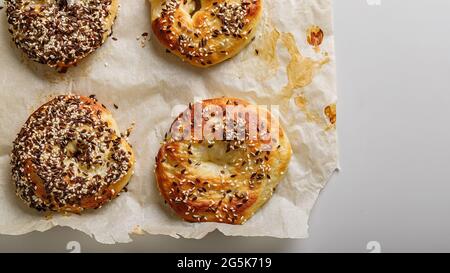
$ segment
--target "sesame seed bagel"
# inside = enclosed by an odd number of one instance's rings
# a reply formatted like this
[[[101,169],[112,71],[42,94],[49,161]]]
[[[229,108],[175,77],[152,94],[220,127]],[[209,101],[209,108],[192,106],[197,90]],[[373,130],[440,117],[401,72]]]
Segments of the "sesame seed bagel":
[[[288,138],[278,122],[268,110],[262,107],[251,105],[246,101],[234,98],[218,98],[206,100],[192,105],[175,120],[157,155],[155,171],[158,187],[165,200],[178,216],[189,222],[215,222],[231,224],[243,224],[255,214],[271,197],[288,167],[292,152]],[[258,121],[249,117],[257,115]],[[230,110],[234,106],[238,111]]]
[[[31,115],[21,130],[13,144],[13,150],[11,155],[12,177],[16,187],[16,193],[27,205],[40,211],[49,211],[79,213],[86,209],[96,209],[118,196],[128,183],[133,173],[134,161],[134,154],[125,137],[121,137],[117,126],[110,112],[93,98],[71,95],[64,95],[55,98],[42,106]]]
[[[244,47],[250,43],[255,34],[255,29],[259,23],[262,16],[262,0],[150,0],[152,12],[152,29],[159,41],[169,50],[183,60],[199,67],[208,67],[224,61],[238,54]]]
[[[31,60],[54,67],[63,72],[80,61],[101,46],[112,32],[112,27],[118,11],[118,0],[7,0],[6,5],[6,10],[9,26],[9,31],[16,46],[24,52]]]

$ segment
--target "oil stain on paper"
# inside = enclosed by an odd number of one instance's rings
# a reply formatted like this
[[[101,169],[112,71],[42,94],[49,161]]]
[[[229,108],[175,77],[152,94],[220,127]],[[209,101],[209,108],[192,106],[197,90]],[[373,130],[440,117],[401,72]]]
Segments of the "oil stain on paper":
[[[331,61],[327,52],[322,52],[320,47],[324,40],[324,32],[319,26],[313,25],[306,30],[306,40],[307,44],[313,47],[315,53],[321,53],[322,58],[318,60],[312,58],[304,55],[299,48],[293,34],[288,32],[281,32],[273,27],[268,28],[263,35],[265,39],[260,40],[255,48],[255,53],[267,66],[266,72],[269,71],[273,77],[280,68],[280,63],[277,51],[279,44],[285,48],[289,55],[289,61],[286,67],[287,83],[281,90],[281,95],[289,99],[294,98],[295,104],[305,115],[308,122],[313,122],[327,130],[335,128],[336,120],[336,104],[332,104],[324,106],[323,110],[315,109],[309,105],[307,97],[304,93],[296,95],[296,91],[306,87],[312,83],[316,74],[322,67]],[[260,80],[267,80],[269,77],[267,73],[262,73],[258,75]]]
[[[314,76],[319,69],[330,61],[327,52],[323,52],[324,59],[316,61],[308,57],[303,56],[297,46],[293,35],[289,33],[284,33],[281,38],[284,45],[287,49],[291,57],[291,60],[287,67],[288,83],[283,90],[283,94],[286,96],[291,97],[296,89],[300,89],[310,85],[314,77]],[[336,105],[335,103],[325,106],[322,112],[313,109],[309,105],[307,97],[303,94],[296,95],[294,99],[296,106],[305,114],[307,122],[313,122],[324,127],[325,130],[336,128]],[[313,47],[314,51],[317,53],[321,53],[320,45],[322,44],[324,37],[324,31],[318,26],[311,26],[306,33],[306,39],[309,45]]]
[[[296,43],[294,36],[290,33],[284,33],[281,37],[281,41],[288,51],[291,59],[287,67],[288,84],[284,87],[282,93],[284,96],[291,97],[295,89],[297,89],[305,87],[312,83],[315,74],[321,67],[329,62],[329,57],[326,57],[322,60],[317,61],[310,58],[302,55]]]
[[[274,28],[264,35],[266,37],[261,42],[257,48],[254,49],[256,53],[262,60],[266,62],[270,70],[276,71],[279,67],[279,62],[277,52],[277,44],[280,37],[280,32]]]
[[[314,50],[318,53],[320,52],[320,45],[322,44],[324,37],[324,33],[322,29],[318,26],[315,25],[308,28],[307,33],[307,41],[309,45],[313,46]]]
[[[335,103],[329,105],[324,109],[324,113],[327,117],[329,121],[329,125],[328,129],[330,129],[335,128],[337,119],[336,108],[337,108]]]

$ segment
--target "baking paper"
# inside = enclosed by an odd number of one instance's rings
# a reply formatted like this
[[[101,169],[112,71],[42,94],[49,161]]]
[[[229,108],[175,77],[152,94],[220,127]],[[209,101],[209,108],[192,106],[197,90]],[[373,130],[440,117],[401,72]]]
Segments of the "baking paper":
[[[101,243],[131,242],[130,234],[163,234],[175,237],[200,238],[217,229],[229,236],[269,236],[283,238],[304,238],[308,236],[308,218],[320,192],[338,166],[335,120],[336,91],[335,86],[335,58],[333,45],[332,6],[331,0],[264,0],[264,15],[255,40],[237,56],[230,60],[208,69],[195,68],[166,52],[151,35],[150,3],[144,0],[121,0],[120,12],[114,27],[113,39],[109,39],[99,50],[65,74],[58,74],[52,69],[29,61],[15,47],[8,32],[5,9],[0,11],[0,154],[0,234],[20,235],[34,231],[44,231],[56,226],[67,226],[92,236]],[[237,226],[212,223],[187,223],[175,216],[158,193],[154,176],[154,159],[164,135],[175,117],[193,100],[231,95],[262,105],[279,105],[280,119],[290,139],[293,149],[293,156],[287,173],[272,199],[245,225]],[[136,170],[127,192],[101,209],[77,215],[40,214],[28,208],[16,197],[10,174],[10,153],[14,139],[29,115],[52,96],[67,93],[87,95],[95,94],[101,103],[109,108],[123,131],[135,123],[130,139],[137,156]],[[308,34],[313,26],[322,30],[324,40],[320,45],[312,46]],[[0,7],[6,5],[0,0]]]

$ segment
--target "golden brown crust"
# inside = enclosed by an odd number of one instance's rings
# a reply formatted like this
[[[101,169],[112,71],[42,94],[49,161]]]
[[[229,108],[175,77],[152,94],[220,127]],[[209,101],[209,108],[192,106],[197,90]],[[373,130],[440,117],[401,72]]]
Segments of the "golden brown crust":
[[[155,173],[159,190],[166,201],[177,214],[185,220],[193,222],[218,222],[232,224],[242,224],[250,218],[270,197],[286,171],[291,157],[291,149],[289,141],[283,130],[278,123],[267,110],[261,107],[253,107],[246,101],[234,98],[220,98],[202,101],[198,104],[192,105],[176,119],[171,129],[157,155]],[[244,107],[244,116],[232,115],[231,120],[239,123],[241,119],[245,119],[245,138],[239,138],[234,135],[228,134],[239,130],[222,130],[222,126],[218,125],[229,110],[229,106]],[[205,114],[201,115],[201,123],[203,128],[209,128],[205,132],[217,133],[214,138],[195,138],[195,113],[199,108]],[[252,122],[249,114],[257,114],[261,123],[265,123],[268,130],[263,130],[264,126],[260,126],[258,139],[251,138],[249,134]],[[182,140],[176,133],[182,131],[186,132],[187,127],[191,130],[185,134]],[[276,132],[271,129],[278,128],[278,138],[273,137]],[[268,132],[269,137],[262,139],[263,132]],[[208,126],[215,123],[217,127]],[[218,140],[221,135],[223,140]]]
[[[31,60],[56,68],[64,73],[69,67],[74,66],[101,46],[112,33],[112,27],[118,12],[118,0],[10,0],[6,2],[9,30],[15,43]]]
[[[31,207],[41,211],[48,211],[79,213],[86,209],[96,209],[118,196],[128,183],[132,175],[135,160],[133,151],[126,138],[122,137],[110,112],[93,98],[69,95],[57,97],[43,105],[32,114],[25,124],[15,141],[11,156],[12,176],[16,186],[17,195]]]
[[[208,67],[224,61],[238,54],[244,47],[250,43],[256,32],[255,29],[259,23],[262,13],[262,0],[201,0],[201,8],[197,11],[191,17],[190,13],[195,5],[195,0],[150,0],[152,9],[152,28],[155,35],[162,44],[164,46],[183,60],[195,66],[202,67]]]

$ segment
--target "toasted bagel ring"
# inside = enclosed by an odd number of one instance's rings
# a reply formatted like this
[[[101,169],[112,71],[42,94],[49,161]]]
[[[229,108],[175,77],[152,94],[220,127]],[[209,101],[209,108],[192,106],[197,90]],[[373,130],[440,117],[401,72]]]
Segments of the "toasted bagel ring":
[[[168,49],[183,60],[199,67],[208,67],[224,61],[236,55],[251,41],[255,34],[255,30],[260,20],[262,13],[262,0],[198,0],[201,4],[201,8],[191,16],[190,14],[195,10],[195,0],[150,0],[152,11],[152,29],[159,41]]]
[[[16,187],[16,193],[27,205],[40,211],[49,211],[79,213],[86,209],[97,209],[107,202],[118,196],[128,183],[133,173],[134,155],[131,147],[120,133],[111,113],[94,99],[75,95],[57,97],[42,106],[32,114],[23,127],[14,142],[11,158],[12,170],[12,177]]]
[[[63,72],[93,52],[103,44],[112,32],[112,27],[118,11],[118,0],[10,0],[6,2],[9,31],[16,46],[24,52],[31,60],[54,67]]]
[[[292,151],[288,138],[278,123],[266,109],[259,107],[250,108],[248,102],[240,99],[230,98],[217,98],[203,101],[199,104],[192,105],[176,119],[156,157],[155,173],[159,190],[166,201],[177,215],[190,222],[217,222],[231,224],[243,224],[259,209],[269,200],[287,168],[290,160]],[[275,131],[265,130],[258,130],[259,137],[266,131],[266,138],[250,138],[250,114],[240,116],[236,115],[226,116],[225,112],[228,106],[243,106],[249,113],[258,114],[260,124],[266,124],[267,128],[277,128],[279,137],[275,138]],[[230,121],[234,124],[245,124],[245,138],[237,138],[235,134],[238,130],[220,130],[224,120]],[[208,137],[204,139],[195,138],[195,127],[209,128],[210,123],[215,123],[214,127],[209,131],[213,134],[218,133],[215,138]],[[201,125],[195,125],[195,113],[198,106],[204,114],[200,119]],[[185,138],[178,137],[180,132],[185,133]],[[223,136],[222,140],[217,140],[219,136]],[[210,108],[214,106],[216,110]]]

